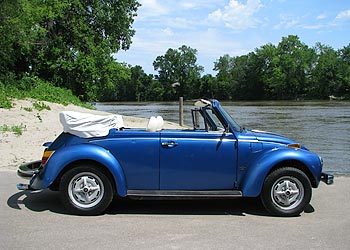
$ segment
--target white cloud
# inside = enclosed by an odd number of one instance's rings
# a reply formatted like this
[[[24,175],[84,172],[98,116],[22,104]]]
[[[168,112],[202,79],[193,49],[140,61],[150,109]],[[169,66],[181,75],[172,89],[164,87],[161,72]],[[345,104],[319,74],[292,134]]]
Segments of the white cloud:
[[[349,10],[345,10],[340,12],[336,17],[336,20],[345,20],[349,19],[350,21],[350,8]]]
[[[138,15],[138,19],[142,19],[148,17],[153,17],[158,16],[165,15],[169,12],[168,8],[165,7],[164,4],[159,3],[158,0],[139,0],[141,7],[139,7]]]
[[[319,15],[315,18],[318,20],[322,20],[328,17],[327,16],[325,13],[323,13]]]
[[[183,9],[189,10],[194,9],[198,9],[213,8],[218,5],[223,4],[227,1],[223,0],[215,0],[217,1],[209,0],[190,0],[192,1],[186,0],[177,0],[178,6],[182,8]]]
[[[289,15],[285,14],[281,14],[280,17],[280,21],[276,26],[275,24],[274,29],[289,29],[294,27],[300,24],[299,18]]]
[[[226,27],[236,30],[242,30],[254,27],[261,22],[253,15],[260,10],[263,6],[260,0],[247,0],[246,4],[238,2],[238,0],[230,0],[229,4],[222,9],[218,9],[208,15],[208,21],[220,24],[220,23],[224,23]]]
[[[165,35],[168,36],[173,36],[174,34],[174,33],[171,28],[168,27],[162,30]]]

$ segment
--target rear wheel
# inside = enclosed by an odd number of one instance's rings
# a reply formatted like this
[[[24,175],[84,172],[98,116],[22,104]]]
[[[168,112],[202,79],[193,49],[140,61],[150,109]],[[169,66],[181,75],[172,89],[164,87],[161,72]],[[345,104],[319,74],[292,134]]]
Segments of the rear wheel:
[[[113,191],[111,183],[106,174],[96,166],[91,164],[83,164],[72,168],[63,175],[60,184],[60,188],[61,198],[64,205],[71,213],[82,215],[95,215],[103,213],[113,199]]]
[[[275,170],[266,177],[261,195],[261,199],[264,206],[269,212],[275,215],[280,216],[295,216],[300,214],[309,203],[311,199],[312,192],[312,188],[309,180],[305,173],[298,169],[290,167],[286,167]]]

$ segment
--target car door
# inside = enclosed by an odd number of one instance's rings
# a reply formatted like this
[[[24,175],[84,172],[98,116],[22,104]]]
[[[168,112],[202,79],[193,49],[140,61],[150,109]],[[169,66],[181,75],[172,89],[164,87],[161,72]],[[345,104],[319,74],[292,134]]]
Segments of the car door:
[[[232,133],[228,133],[221,131],[207,131],[203,130],[167,131],[161,131],[160,164],[160,190],[233,190],[236,177],[237,150],[235,146],[236,141],[235,137]]]

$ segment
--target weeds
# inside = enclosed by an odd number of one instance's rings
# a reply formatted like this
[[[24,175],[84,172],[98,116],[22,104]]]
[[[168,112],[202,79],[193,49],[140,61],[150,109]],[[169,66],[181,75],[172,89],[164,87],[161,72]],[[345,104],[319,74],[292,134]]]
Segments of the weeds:
[[[15,134],[17,136],[19,136],[23,134],[23,130],[24,131],[26,130],[26,126],[21,123],[22,124],[18,125],[9,126],[5,124],[5,125],[0,126],[0,130],[2,133],[11,132]]]
[[[49,106],[42,102],[35,102],[34,101],[33,106],[36,110],[41,111],[45,109],[47,110],[51,110],[51,108]]]
[[[38,118],[41,123],[42,121],[42,119],[39,112],[36,114],[36,118]]]
[[[80,106],[91,109],[92,107],[80,101],[78,97],[74,96],[71,90],[66,89],[54,86],[51,83],[44,81],[37,77],[33,76],[26,76],[19,80],[15,79],[15,76],[10,75],[0,79],[0,108],[4,108],[9,109],[12,107],[12,99],[15,98],[19,99],[32,98],[38,100],[37,104],[33,104],[34,108],[40,111],[44,109],[50,110],[49,106],[45,105],[42,101],[46,101],[65,105],[72,104]]]
[[[28,112],[32,112],[34,110],[32,108],[28,107],[23,107],[22,109]]]

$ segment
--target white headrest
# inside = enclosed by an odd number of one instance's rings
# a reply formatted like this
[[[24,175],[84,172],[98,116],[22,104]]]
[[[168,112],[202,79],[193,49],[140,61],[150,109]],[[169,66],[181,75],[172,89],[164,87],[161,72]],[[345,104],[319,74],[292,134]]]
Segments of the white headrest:
[[[161,116],[157,116],[157,118],[153,116],[152,116],[149,121],[147,127],[147,129],[146,130],[150,132],[161,131],[163,129],[164,121],[162,117]]]

